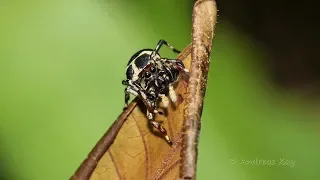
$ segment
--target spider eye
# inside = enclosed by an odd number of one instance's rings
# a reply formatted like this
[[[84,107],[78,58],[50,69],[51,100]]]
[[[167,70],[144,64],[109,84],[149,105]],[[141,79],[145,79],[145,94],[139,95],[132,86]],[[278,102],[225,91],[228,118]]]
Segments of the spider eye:
[[[152,101],[155,100],[155,97],[151,95],[150,96],[149,94],[148,99]]]
[[[156,70],[155,67],[151,66],[150,69],[151,72],[154,73],[155,73]]]
[[[149,78],[151,75],[151,74],[148,70],[145,74],[145,78]]]

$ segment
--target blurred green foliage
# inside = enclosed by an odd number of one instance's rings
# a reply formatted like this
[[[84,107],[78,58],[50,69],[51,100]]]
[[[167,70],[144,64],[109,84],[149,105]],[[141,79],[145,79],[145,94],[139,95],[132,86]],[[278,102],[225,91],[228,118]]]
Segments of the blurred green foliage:
[[[52,1],[22,0],[18,1],[1,1],[0,18],[1,22],[0,39],[1,106],[0,113],[0,179],[21,180],[47,180],[68,179],[121,111],[123,107],[123,87],[120,82],[124,77],[124,68],[131,55],[141,48],[154,47],[159,39],[165,39],[180,50],[191,42],[191,20],[192,2],[186,3],[182,0],[140,1],[92,1],[86,0],[76,1],[68,0]],[[240,180],[245,179],[260,180],[281,179],[320,179],[317,168],[320,164],[319,145],[318,138],[320,134],[318,126],[319,113],[311,107],[305,107],[300,99],[276,90],[270,85],[259,62],[264,55],[261,47],[226,21],[221,19],[217,27],[213,48],[209,79],[203,115],[199,150],[198,179]],[[275,165],[241,164],[242,160],[248,161],[257,159],[264,160],[276,160]],[[293,167],[277,164],[281,157],[295,162]],[[162,54],[169,56],[175,55],[168,50],[162,50]]]

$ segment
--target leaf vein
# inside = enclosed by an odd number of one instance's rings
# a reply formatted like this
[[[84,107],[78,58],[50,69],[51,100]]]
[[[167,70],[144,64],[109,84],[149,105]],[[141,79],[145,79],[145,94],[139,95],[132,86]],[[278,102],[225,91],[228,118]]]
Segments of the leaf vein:
[[[108,150],[108,153],[110,157],[110,158],[113,163],[115,167],[116,172],[119,178],[122,179],[121,176],[119,169],[119,167],[118,167],[113,155],[110,150],[109,152]]]
[[[149,161],[148,150],[144,134],[143,133],[138,124],[136,119],[134,115],[132,113],[132,116],[134,120],[137,125],[140,135],[141,133],[142,140],[144,147],[146,156],[145,154],[146,159],[145,157],[146,169],[146,179],[149,179]]]

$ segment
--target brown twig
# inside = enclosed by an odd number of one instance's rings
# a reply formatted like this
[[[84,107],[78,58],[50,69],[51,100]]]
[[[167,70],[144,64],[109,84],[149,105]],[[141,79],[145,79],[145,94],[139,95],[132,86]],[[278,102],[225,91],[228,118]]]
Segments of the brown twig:
[[[97,164],[101,158],[105,153],[111,145],[115,139],[118,133],[128,116],[137,104],[137,99],[135,99],[128,107],[125,111],[123,111],[117,119],[103,136],[89,154],[88,156],[82,163],[75,173],[70,179],[71,180],[88,180],[90,177]]]
[[[197,149],[200,130],[201,125],[200,120],[202,112],[204,96],[205,96],[210,59],[210,55],[212,46],[212,42],[214,35],[214,31],[216,22],[217,12],[216,2],[213,0],[198,0],[195,4],[193,10],[192,48],[191,55],[192,57],[189,83],[187,91],[187,96],[184,113],[183,137],[181,154],[180,175],[180,179],[196,179],[196,166],[198,149]]]

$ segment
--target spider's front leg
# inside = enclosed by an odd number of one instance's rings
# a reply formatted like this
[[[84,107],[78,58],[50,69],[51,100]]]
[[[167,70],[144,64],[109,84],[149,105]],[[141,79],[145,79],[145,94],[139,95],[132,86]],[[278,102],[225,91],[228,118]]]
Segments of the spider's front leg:
[[[160,40],[159,41],[156,47],[150,56],[152,60],[154,58],[157,53],[158,55],[160,48],[161,50],[162,45],[165,45],[169,48],[175,53],[179,53],[178,54],[182,52],[176,49],[176,48],[171,45],[166,41],[162,39]]]
[[[182,61],[178,59],[170,59],[162,58],[161,61],[165,63],[164,64],[177,70],[182,74],[183,78],[183,80],[187,82],[189,79],[189,69],[185,68],[185,67]]]
[[[133,94],[134,96],[138,96],[142,101],[145,105],[149,111],[150,112],[162,114],[162,112],[161,112],[156,109],[156,101],[157,101],[156,97],[155,97],[150,94],[145,90],[138,84],[130,80],[126,80],[128,81],[123,81],[123,84],[128,85],[126,89],[125,90],[125,100],[127,104],[129,93]]]
[[[146,106],[148,111],[149,112],[153,112],[153,114],[158,114],[163,115],[163,112],[158,110],[158,108],[157,104],[158,98],[157,98],[146,92],[142,92],[142,98],[143,98],[142,100]]]
[[[157,103],[157,98],[153,96],[140,87],[139,85],[129,80],[126,80],[122,82],[124,83],[122,84],[127,85],[127,88],[125,90],[125,100],[126,104],[128,103],[129,99],[129,93],[130,93],[136,96],[139,96],[142,101],[147,108],[147,118],[150,124],[161,132],[164,136],[167,142],[171,145],[172,145],[172,143],[169,136],[168,137],[166,129],[161,126],[160,123],[154,120],[156,112],[157,113],[162,113],[155,108],[157,108],[156,101]]]
[[[167,67],[170,72],[172,73],[172,69],[174,71],[179,71],[179,74],[181,74],[182,78],[185,82],[188,82],[189,78],[189,70],[186,68],[185,67],[182,61],[177,59],[170,59],[162,58],[161,60],[165,67]],[[169,96],[172,102],[177,102],[177,96],[172,83],[176,81],[174,80],[173,81],[173,82],[168,85],[169,91]],[[172,78],[175,79],[178,78],[176,74],[174,74]]]
[[[159,131],[164,137],[169,144],[172,145],[171,139],[170,138],[167,133],[166,129],[160,125],[160,123],[154,120],[155,116],[156,113],[162,114],[160,110],[159,112],[157,109],[157,100],[159,99],[146,92],[138,92],[142,94],[141,95],[143,101],[147,108],[147,118],[150,124],[155,128],[159,130]]]
[[[127,86],[124,91],[125,95],[125,107],[123,108],[124,110],[127,109],[129,100],[130,100],[130,94],[133,94],[134,96],[138,96],[138,88],[134,87],[130,81],[131,80],[124,80],[123,79],[122,84]]]
[[[150,124],[155,128],[159,130],[159,131],[164,137],[170,146],[173,144],[170,137],[169,137],[165,128],[160,125],[160,123],[154,120],[155,115],[154,113],[150,113],[147,109],[147,117],[149,121]]]
[[[162,39],[160,40],[159,41],[154,51],[157,53],[158,53],[158,52],[162,46],[163,45],[165,45],[170,48],[173,52],[177,53],[181,53],[181,52],[166,42],[166,41]]]

